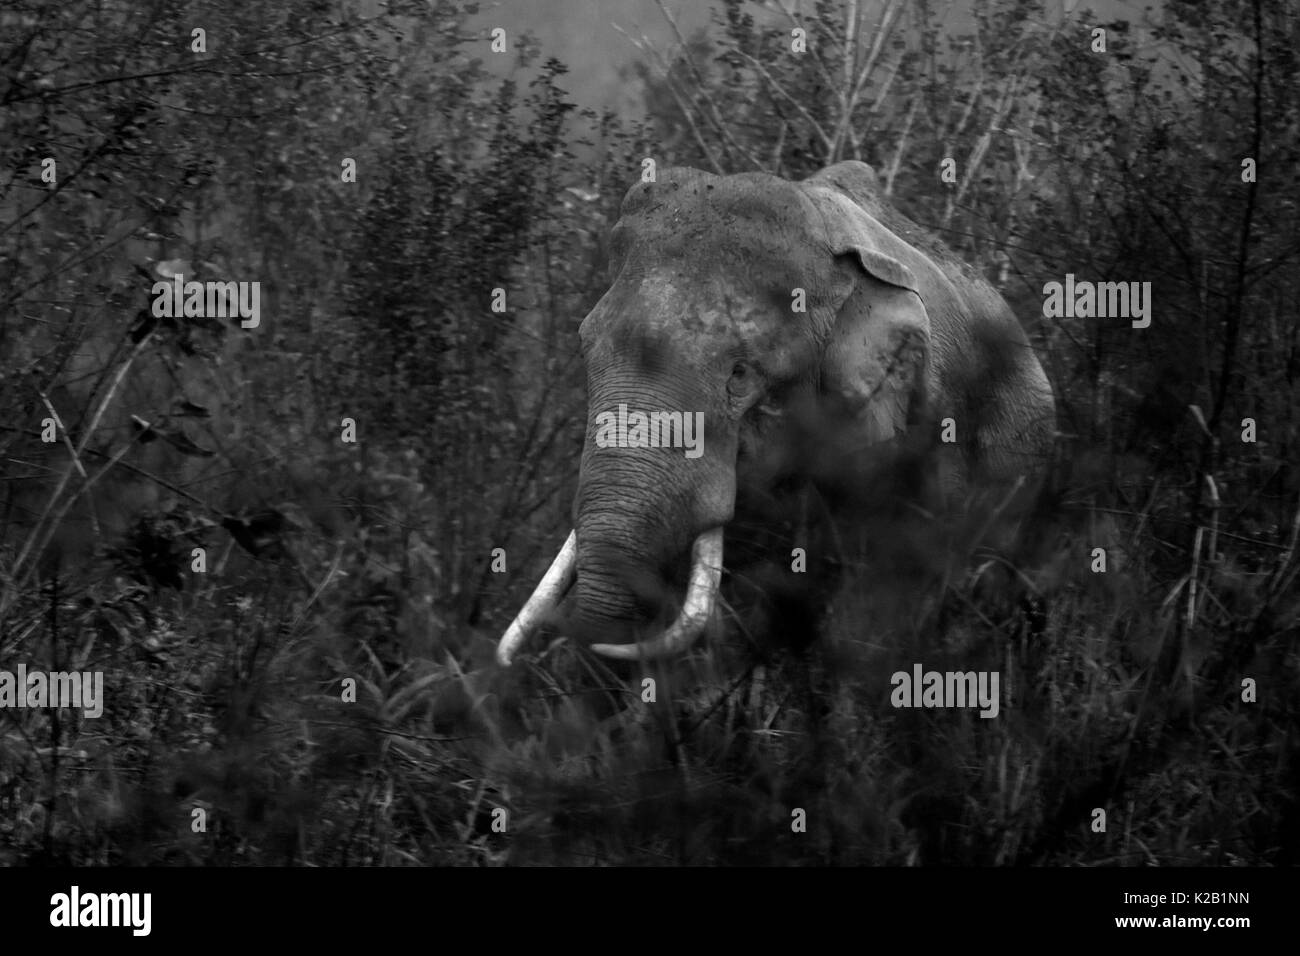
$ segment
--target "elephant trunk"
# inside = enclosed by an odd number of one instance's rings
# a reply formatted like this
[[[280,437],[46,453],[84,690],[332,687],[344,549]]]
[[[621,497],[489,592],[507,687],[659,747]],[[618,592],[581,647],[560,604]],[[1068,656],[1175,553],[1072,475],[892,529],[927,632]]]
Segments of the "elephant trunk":
[[[607,657],[628,660],[652,660],[675,655],[683,651],[697,639],[705,627],[715,605],[721,576],[723,531],[720,526],[699,535],[693,544],[690,581],[685,600],[674,622],[658,635],[648,640],[631,643],[610,644],[598,643],[592,645],[592,651]]]
[[[620,547],[601,541],[590,534],[584,534],[578,549],[578,578],[574,593],[574,622],[581,630],[595,633],[599,628],[616,629],[625,635],[634,624],[655,616],[661,609],[662,603],[659,599],[666,586],[652,567],[645,567],[644,558]]]
[[[735,501],[735,437],[717,432],[703,454],[688,457],[679,447],[625,447],[598,441],[597,412],[593,411],[582,462],[575,514],[575,529],[534,595],[513,622],[498,648],[498,661],[507,665],[529,632],[552,612],[571,584],[573,601],[567,621],[573,636],[591,644],[594,652],[619,659],[647,659],[669,656],[685,649],[701,634],[715,604],[722,565],[722,526],[731,519]],[[627,388],[618,392],[626,404],[642,408],[689,408],[694,402],[626,401]],[[598,384],[594,389],[593,410],[611,407]],[[684,599],[674,584],[689,567],[690,571]],[[665,629],[642,641],[648,630],[667,624]]]
[[[606,449],[584,455],[576,520],[577,546],[574,620],[581,629],[595,634],[601,628],[618,630],[619,636],[605,640],[629,639],[633,625],[659,618],[672,602],[670,574],[687,556],[692,537],[680,503],[664,492],[680,482],[663,468],[667,455],[628,449]]]
[[[700,534],[693,543],[691,572],[685,600],[674,622],[655,637],[645,641],[615,644],[595,643],[591,651],[607,657],[626,660],[652,660],[675,655],[689,647],[702,633],[715,605],[720,582],[723,548],[723,530],[719,527]],[[496,657],[499,664],[508,667],[525,641],[557,606],[573,582],[577,563],[576,533],[572,531],[542,581],[507,629],[498,646]],[[579,598],[580,620],[588,628],[604,628],[609,633],[618,633],[616,622],[632,605],[601,603],[604,595],[622,593],[617,581],[609,581],[602,587],[602,572],[590,575],[586,600]],[[630,624],[633,619],[625,616],[622,620]]]

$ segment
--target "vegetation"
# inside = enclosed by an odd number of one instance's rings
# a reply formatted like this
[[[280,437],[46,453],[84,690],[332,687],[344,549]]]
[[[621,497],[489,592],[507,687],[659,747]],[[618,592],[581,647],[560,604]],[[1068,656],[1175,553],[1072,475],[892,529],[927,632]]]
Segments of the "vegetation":
[[[489,23],[468,2],[331,4],[286,0],[251,20],[201,3],[11,2],[0,16],[0,667],[104,672],[104,714],[0,707],[0,864],[300,864],[1289,864],[1300,854],[1300,470],[1300,250],[1294,229],[1300,201],[1300,26],[1281,4],[1167,0],[1157,22],[1099,22],[1084,9],[1052,22],[1025,0],[978,0],[968,20],[925,1],[819,0],[794,22],[775,5],[725,0],[710,30],[664,45],[631,36],[626,76],[645,85],[644,117],[602,115],[572,102],[562,66],[526,36],[493,54]],[[870,560],[843,568],[821,641],[806,649],[755,651],[743,608],[727,608],[708,645],[657,676],[657,701],[643,703],[641,682],[561,640],[505,673],[490,663],[494,643],[566,534],[586,411],[576,325],[604,290],[604,237],[645,158],[727,172],[759,169],[795,178],[847,157],[871,162],[893,201],[998,284],[1036,339],[1057,391],[1062,437],[1053,498],[1017,566],[945,527],[912,541],[907,588],[885,591]],[[892,709],[888,675],[921,660],[929,667],[1002,672],[1001,714]],[[1153,283],[1151,327],[1111,318],[1043,319],[1043,284],[1066,276]],[[151,288],[176,276],[262,283],[261,323],[153,316]]]

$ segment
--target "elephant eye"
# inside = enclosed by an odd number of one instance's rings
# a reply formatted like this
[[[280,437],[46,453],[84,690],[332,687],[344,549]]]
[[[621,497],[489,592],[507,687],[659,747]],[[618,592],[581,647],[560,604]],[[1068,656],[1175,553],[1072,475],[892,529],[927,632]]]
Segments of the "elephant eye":
[[[757,386],[757,380],[752,366],[744,362],[737,362],[733,365],[728,385],[728,389],[734,397],[744,397],[753,391]]]

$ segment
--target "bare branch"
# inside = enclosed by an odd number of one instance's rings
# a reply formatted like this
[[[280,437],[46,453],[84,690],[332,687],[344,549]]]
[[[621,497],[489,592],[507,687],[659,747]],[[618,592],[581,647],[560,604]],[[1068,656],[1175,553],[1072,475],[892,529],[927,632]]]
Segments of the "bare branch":
[[[823,128],[801,103],[786,90],[756,59],[742,51],[736,51],[750,63],[771,86],[775,91],[792,104],[795,108],[811,126],[829,153],[833,145],[833,141]]]
[[[724,169],[702,135],[692,115],[692,111],[682,99],[672,81],[669,69],[662,58],[645,37],[638,41],[615,23],[614,29],[625,36],[632,44],[652,58],[660,67],[667,88],[682,114],[693,137],[715,173],[722,174]]]

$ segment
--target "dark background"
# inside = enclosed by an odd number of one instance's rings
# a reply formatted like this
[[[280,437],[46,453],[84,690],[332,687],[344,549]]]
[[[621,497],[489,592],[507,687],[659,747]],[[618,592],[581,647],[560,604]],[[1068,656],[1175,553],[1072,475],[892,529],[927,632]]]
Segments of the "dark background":
[[[1300,852],[1297,774],[1300,372],[1300,120],[1300,19],[1291,5],[1254,0],[1115,5],[823,1],[790,5],[811,52],[789,54],[790,20],[773,5],[733,0],[671,20],[660,8],[534,3],[496,9],[454,2],[228,4],[11,0],[0,11],[0,668],[103,670],[105,716],[0,710],[0,864],[863,863],[884,864],[1287,864]],[[662,674],[656,704],[566,642],[504,674],[490,663],[493,645],[566,535],[586,412],[576,326],[604,289],[604,238],[645,157],[727,173],[758,169],[797,179],[846,157],[871,162],[897,203],[1000,287],[1037,344],[1057,394],[1062,439],[1038,557],[1003,588],[978,551],[939,547],[902,601],[875,600],[868,566],[844,569],[823,640],[804,654],[746,654],[724,639]],[[914,663],[1002,671],[1001,715],[891,709],[888,674]],[[261,282],[263,324],[253,331],[216,320],[150,321],[151,283],[178,270],[190,278]],[[1156,305],[1148,330],[1114,319],[1042,319],[1042,285],[1070,273],[1096,281],[1151,281]],[[60,442],[41,442],[41,421],[57,413]],[[489,30],[507,29],[509,52],[491,52]],[[939,181],[943,159],[957,160],[957,183]],[[793,809],[807,811],[808,832],[791,833]],[[357,182],[341,182],[343,159],[356,159]],[[57,182],[41,182],[44,158],[56,159]],[[357,422],[357,442],[341,441],[343,418]],[[581,60],[573,84],[559,55]]]

